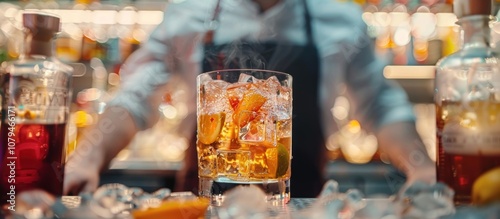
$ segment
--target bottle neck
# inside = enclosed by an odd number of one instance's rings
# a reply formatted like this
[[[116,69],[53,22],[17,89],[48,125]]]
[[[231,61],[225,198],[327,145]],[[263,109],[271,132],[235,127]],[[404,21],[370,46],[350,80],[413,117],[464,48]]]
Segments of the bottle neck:
[[[474,15],[472,16],[467,16],[459,19],[458,23],[462,28],[461,32],[462,42],[462,49],[476,48],[481,47],[490,47],[490,41],[491,35],[490,22],[492,21],[492,17],[487,15]]]
[[[24,51],[23,55],[26,57],[32,57],[36,56],[51,57],[53,54],[53,42],[52,38],[43,37],[39,37],[35,35],[28,33],[27,33],[24,40]]]

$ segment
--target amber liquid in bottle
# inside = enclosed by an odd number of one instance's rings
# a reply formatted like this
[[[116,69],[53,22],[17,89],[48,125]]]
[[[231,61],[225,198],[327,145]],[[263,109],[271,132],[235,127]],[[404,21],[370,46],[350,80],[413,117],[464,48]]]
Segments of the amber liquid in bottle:
[[[455,193],[455,202],[461,204],[471,202],[472,187],[476,179],[489,170],[500,166],[500,102],[490,101],[476,101],[465,104],[461,102],[443,102],[441,106],[437,106],[436,110],[438,153],[437,166],[438,180],[445,183],[454,189]]]

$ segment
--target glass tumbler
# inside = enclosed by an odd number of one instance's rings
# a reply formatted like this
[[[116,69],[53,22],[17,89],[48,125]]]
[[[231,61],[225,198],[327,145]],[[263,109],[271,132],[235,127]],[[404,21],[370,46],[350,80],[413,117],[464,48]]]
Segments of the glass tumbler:
[[[199,185],[199,192],[201,196],[210,198],[215,205],[222,203],[225,192],[237,186],[246,185],[257,185],[267,194],[267,201],[275,201],[279,203],[287,203],[290,198],[290,189],[292,137],[292,76],[286,73],[264,70],[238,69],[213,71],[200,74],[197,78],[197,142]]]

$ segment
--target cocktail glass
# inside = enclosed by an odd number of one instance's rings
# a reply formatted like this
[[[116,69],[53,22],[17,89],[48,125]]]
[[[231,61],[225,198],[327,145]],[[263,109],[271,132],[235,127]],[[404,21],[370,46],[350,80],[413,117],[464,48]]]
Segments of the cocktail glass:
[[[256,185],[263,189],[267,196],[267,200],[279,203],[288,203],[290,196],[292,117],[292,76],[285,73],[266,70],[238,69],[236,70],[224,70],[202,73],[197,78],[198,95],[197,100],[197,142],[199,185],[199,196],[209,197],[215,205],[223,202],[225,192],[237,186]]]

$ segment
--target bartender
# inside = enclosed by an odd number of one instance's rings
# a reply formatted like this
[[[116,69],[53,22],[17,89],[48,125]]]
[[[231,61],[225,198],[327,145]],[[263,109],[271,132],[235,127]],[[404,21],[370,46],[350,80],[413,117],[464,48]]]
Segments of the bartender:
[[[202,72],[221,69],[254,68],[282,71],[294,76],[293,109],[293,153],[291,185],[292,197],[314,197],[318,195],[324,182],[325,150],[325,136],[329,136],[337,130],[330,110],[341,86],[345,85],[356,109],[355,116],[365,128],[376,133],[382,151],[388,154],[392,163],[407,175],[407,184],[418,180],[430,183],[435,182],[435,167],[415,129],[415,119],[412,108],[403,89],[384,79],[382,72],[385,64],[376,57],[358,6],[352,3],[342,3],[330,0],[186,0],[172,2],[167,7],[163,21],[152,33],[149,40],[126,61],[121,71],[123,82],[122,89],[110,103],[96,124],[89,129],[66,165],[64,188],[65,194],[75,194],[94,191],[98,185],[99,173],[107,168],[114,156],[128,144],[137,132],[153,126],[159,117],[158,107],[168,85],[173,79],[188,86],[187,93],[189,114],[180,126],[181,133],[188,139],[193,139],[183,169],[179,173],[177,190],[196,190],[198,181],[194,131],[196,127],[196,76]]]

